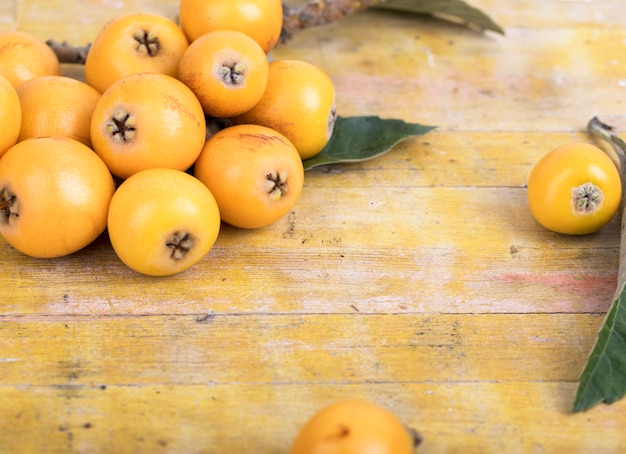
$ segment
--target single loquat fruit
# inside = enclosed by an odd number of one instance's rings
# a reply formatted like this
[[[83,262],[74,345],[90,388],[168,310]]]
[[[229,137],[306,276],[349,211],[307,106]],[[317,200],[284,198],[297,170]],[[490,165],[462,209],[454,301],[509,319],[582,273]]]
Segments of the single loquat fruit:
[[[282,0],[180,0],[179,5],[179,18],[181,26],[188,39],[192,42],[208,32],[219,30],[234,30],[245,33],[257,42],[267,55],[279,40],[282,29],[283,17]]]
[[[179,70],[179,79],[189,87],[199,99],[206,114],[213,117],[229,117],[240,114],[252,108],[259,100],[264,93],[268,76],[268,60],[262,48],[251,38],[244,33],[233,30],[219,30],[205,34],[191,43],[181,58]]]
[[[167,18],[156,14],[134,13],[116,18],[107,23],[99,32],[89,50],[84,66],[86,83],[103,92],[116,81],[127,75],[144,72],[156,72],[166,74],[173,77],[177,76],[180,58],[189,45],[188,41],[178,24]]]
[[[158,167],[185,170],[192,166],[202,149],[206,136],[206,120],[201,106],[198,100],[189,88],[177,79],[161,73],[139,73],[126,76],[116,82],[100,96],[91,118],[91,137],[93,149],[103,159],[114,175],[124,179],[141,170]]]
[[[18,140],[21,141],[29,138],[62,136],[71,138],[91,147],[90,130],[91,116],[100,97],[100,92],[86,83],[73,78],[62,76],[40,76],[25,82],[17,88],[22,110],[22,122]]]
[[[294,205],[302,192],[304,177],[303,164],[295,147],[281,134],[267,127],[256,125],[238,125],[223,129],[208,139],[194,166],[194,175],[208,187],[216,199],[223,221],[236,227],[245,228],[258,228],[268,226],[284,216]]]
[[[413,454],[417,445],[421,442],[421,435],[415,432],[410,432],[394,414],[382,407],[365,400],[352,399],[341,401],[331,404],[314,414],[301,428],[291,446],[290,454],[310,454],[333,453],[358,454],[368,453],[391,454]]]
[[[208,188],[198,180],[189,174],[178,170],[158,168],[145,170],[132,175],[119,186],[111,201],[108,216],[108,233],[114,250],[120,259],[130,268],[142,274],[154,276],[164,276],[179,273],[192,266],[204,257],[213,246],[218,236],[221,224],[219,209],[216,202]]]
[[[69,255],[85,247],[98,237],[105,229],[109,204],[115,189],[113,178],[103,161],[87,146],[75,140],[65,137],[30,138],[19,142],[8,150],[0,160],[0,233],[9,244],[19,251],[32,257],[49,258]]]

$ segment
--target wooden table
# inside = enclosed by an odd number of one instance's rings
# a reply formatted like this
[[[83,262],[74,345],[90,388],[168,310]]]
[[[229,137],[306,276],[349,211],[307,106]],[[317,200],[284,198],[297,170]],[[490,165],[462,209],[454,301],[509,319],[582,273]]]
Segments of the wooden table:
[[[434,132],[405,141],[388,154],[368,162],[307,171],[304,191],[293,212],[269,228],[248,232],[224,226],[216,246],[201,263],[181,275],[151,279],[128,270],[115,256],[105,236],[74,256],[53,260],[37,260],[22,256],[0,239],[0,453],[285,453],[300,426],[320,407],[347,397],[368,399],[388,408],[423,435],[422,453],[617,453],[626,450],[626,400],[572,415],[571,410],[578,379],[616,286],[619,239],[618,218],[597,234],[577,238],[550,233],[536,224],[528,210],[525,185],[532,165],[551,148],[577,140],[589,140],[584,127],[594,114],[609,123],[626,125],[626,23],[622,1],[472,0],[470,4],[485,11],[506,30],[506,36],[479,33],[436,19],[370,11],[326,27],[308,30],[273,52],[274,58],[301,58],[322,66],[335,81],[339,115],[373,115],[438,126]],[[54,38],[81,45],[90,42],[107,19],[138,10],[176,17],[176,0],[4,0],[0,6],[0,31],[18,27],[43,39]],[[80,68],[64,66],[65,74],[81,77]]]

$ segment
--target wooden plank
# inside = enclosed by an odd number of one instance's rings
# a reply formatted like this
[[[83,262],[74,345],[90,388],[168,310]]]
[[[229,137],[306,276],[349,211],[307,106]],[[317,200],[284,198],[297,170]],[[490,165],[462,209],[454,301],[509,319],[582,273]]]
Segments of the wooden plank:
[[[41,260],[24,257],[2,242],[0,261],[13,269],[5,280],[5,311],[9,314],[42,313],[64,314],[167,313],[196,312],[209,308],[217,312],[345,312],[353,304],[366,312],[593,312],[606,310],[615,286],[618,247],[617,220],[599,234],[587,237],[564,237],[542,230],[527,213],[509,209],[525,205],[524,189],[488,188],[391,188],[375,195],[345,189],[339,199],[334,188],[317,187],[305,193],[294,212],[270,228],[259,231],[245,231],[224,227],[215,247],[200,264],[185,273],[165,279],[154,279],[131,272],[115,257],[106,237],[77,254],[56,260]]]
[[[499,383],[490,382],[395,384],[378,383],[295,386],[288,384],[211,384],[170,386],[160,384],[145,386],[0,387],[0,400],[3,404],[0,420],[3,430],[0,434],[0,448],[3,452],[22,453],[37,452],[44,443],[50,454],[71,452],[162,453],[176,452],[217,454],[223,452],[241,453],[251,451],[262,453],[286,453],[297,431],[312,414],[324,405],[349,397],[365,398],[389,408],[406,424],[419,430],[424,438],[419,454],[458,452],[482,453],[519,452],[555,452],[612,454],[626,449],[624,403],[602,407],[593,413],[572,415],[568,413],[574,385],[542,381],[531,382]]]
[[[491,381],[503,382],[544,380],[572,382],[577,380],[601,318],[577,314],[525,315],[520,314],[474,315],[470,314],[384,315],[353,313],[342,315],[275,315],[269,314],[230,316],[208,313],[184,316],[52,317],[1,317],[0,335],[3,339],[1,385],[23,386],[80,385],[192,384],[213,383],[299,383],[305,386],[311,383],[393,383]]]

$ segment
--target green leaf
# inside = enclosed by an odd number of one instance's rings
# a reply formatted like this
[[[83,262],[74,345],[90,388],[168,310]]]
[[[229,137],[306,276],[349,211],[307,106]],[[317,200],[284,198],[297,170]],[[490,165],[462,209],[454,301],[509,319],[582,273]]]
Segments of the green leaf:
[[[576,393],[573,411],[577,412],[584,411],[602,402],[610,404],[618,400],[626,394],[626,333],[626,308],[624,304],[626,300],[626,289],[622,289],[618,298],[613,301],[588,360],[587,364],[581,376],[579,386]]]
[[[504,29],[497,24],[487,15],[483,12],[469,5],[461,0],[386,0],[372,6],[376,8],[395,10],[413,13],[428,14],[481,30],[486,30],[496,32],[501,34],[505,34]]]
[[[626,144],[612,127],[601,122],[595,117],[589,122],[588,129],[591,135],[608,141],[612,146],[619,159],[619,165],[622,170],[622,224],[620,238],[620,247],[618,277],[615,295],[580,378],[574,401],[573,411],[578,412],[587,410],[602,402],[609,404],[621,399],[626,393],[626,179],[624,173],[626,169]]]
[[[388,151],[401,141],[412,136],[423,135],[434,129],[434,127],[408,123],[398,119],[383,119],[377,116],[358,116],[354,117],[337,117],[332,136],[329,142],[321,152],[312,158],[303,161],[305,170],[322,165],[345,162],[356,162],[374,158]]]

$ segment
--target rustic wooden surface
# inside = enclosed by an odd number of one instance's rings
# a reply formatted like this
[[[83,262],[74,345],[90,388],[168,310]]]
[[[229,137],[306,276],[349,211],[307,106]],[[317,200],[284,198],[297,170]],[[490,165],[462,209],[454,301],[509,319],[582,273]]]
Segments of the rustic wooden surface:
[[[274,58],[302,58],[322,66],[335,80],[339,115],[377,115],[438,126],[435,132],[403,142],[387,155],[368,162],[307,171],[305,189],[293,212],[270,228],[247,232],[225,226],[215,247],[200,264],[178,276],[154,279],[132,273],[115,257],[105,235],[76,255],[56,260],[35,260],[19,254],[0,239],[0,453],[285,453],[301,424],[322,406],[345,397],[367,398],[388,408],[424,435],[422,453],[616,453],[626,451],[626,400],[573,415],[571,409],[578,379],[616,285],[619,238],[618,218],[597,234],[581,237],[558,236],[539,227],[528,213],[525,184],[532,165],[551,148],[575,140],[589,140],[583,129],[594,114],[609,122],[626,124],[626,22],[622,1],[472,0],[506,30],[506,36],[479,33],[430,18],[383,12],[366,12],[323,28],[306,31],[273,52]],[[176,0],[3,0],[0,6],[0,30],[20,28],[39,36],[83,44],[90,42],[106,20],[136,10],[176,17]],[[81,67],[64,66],[64,73],[81,78]]]

